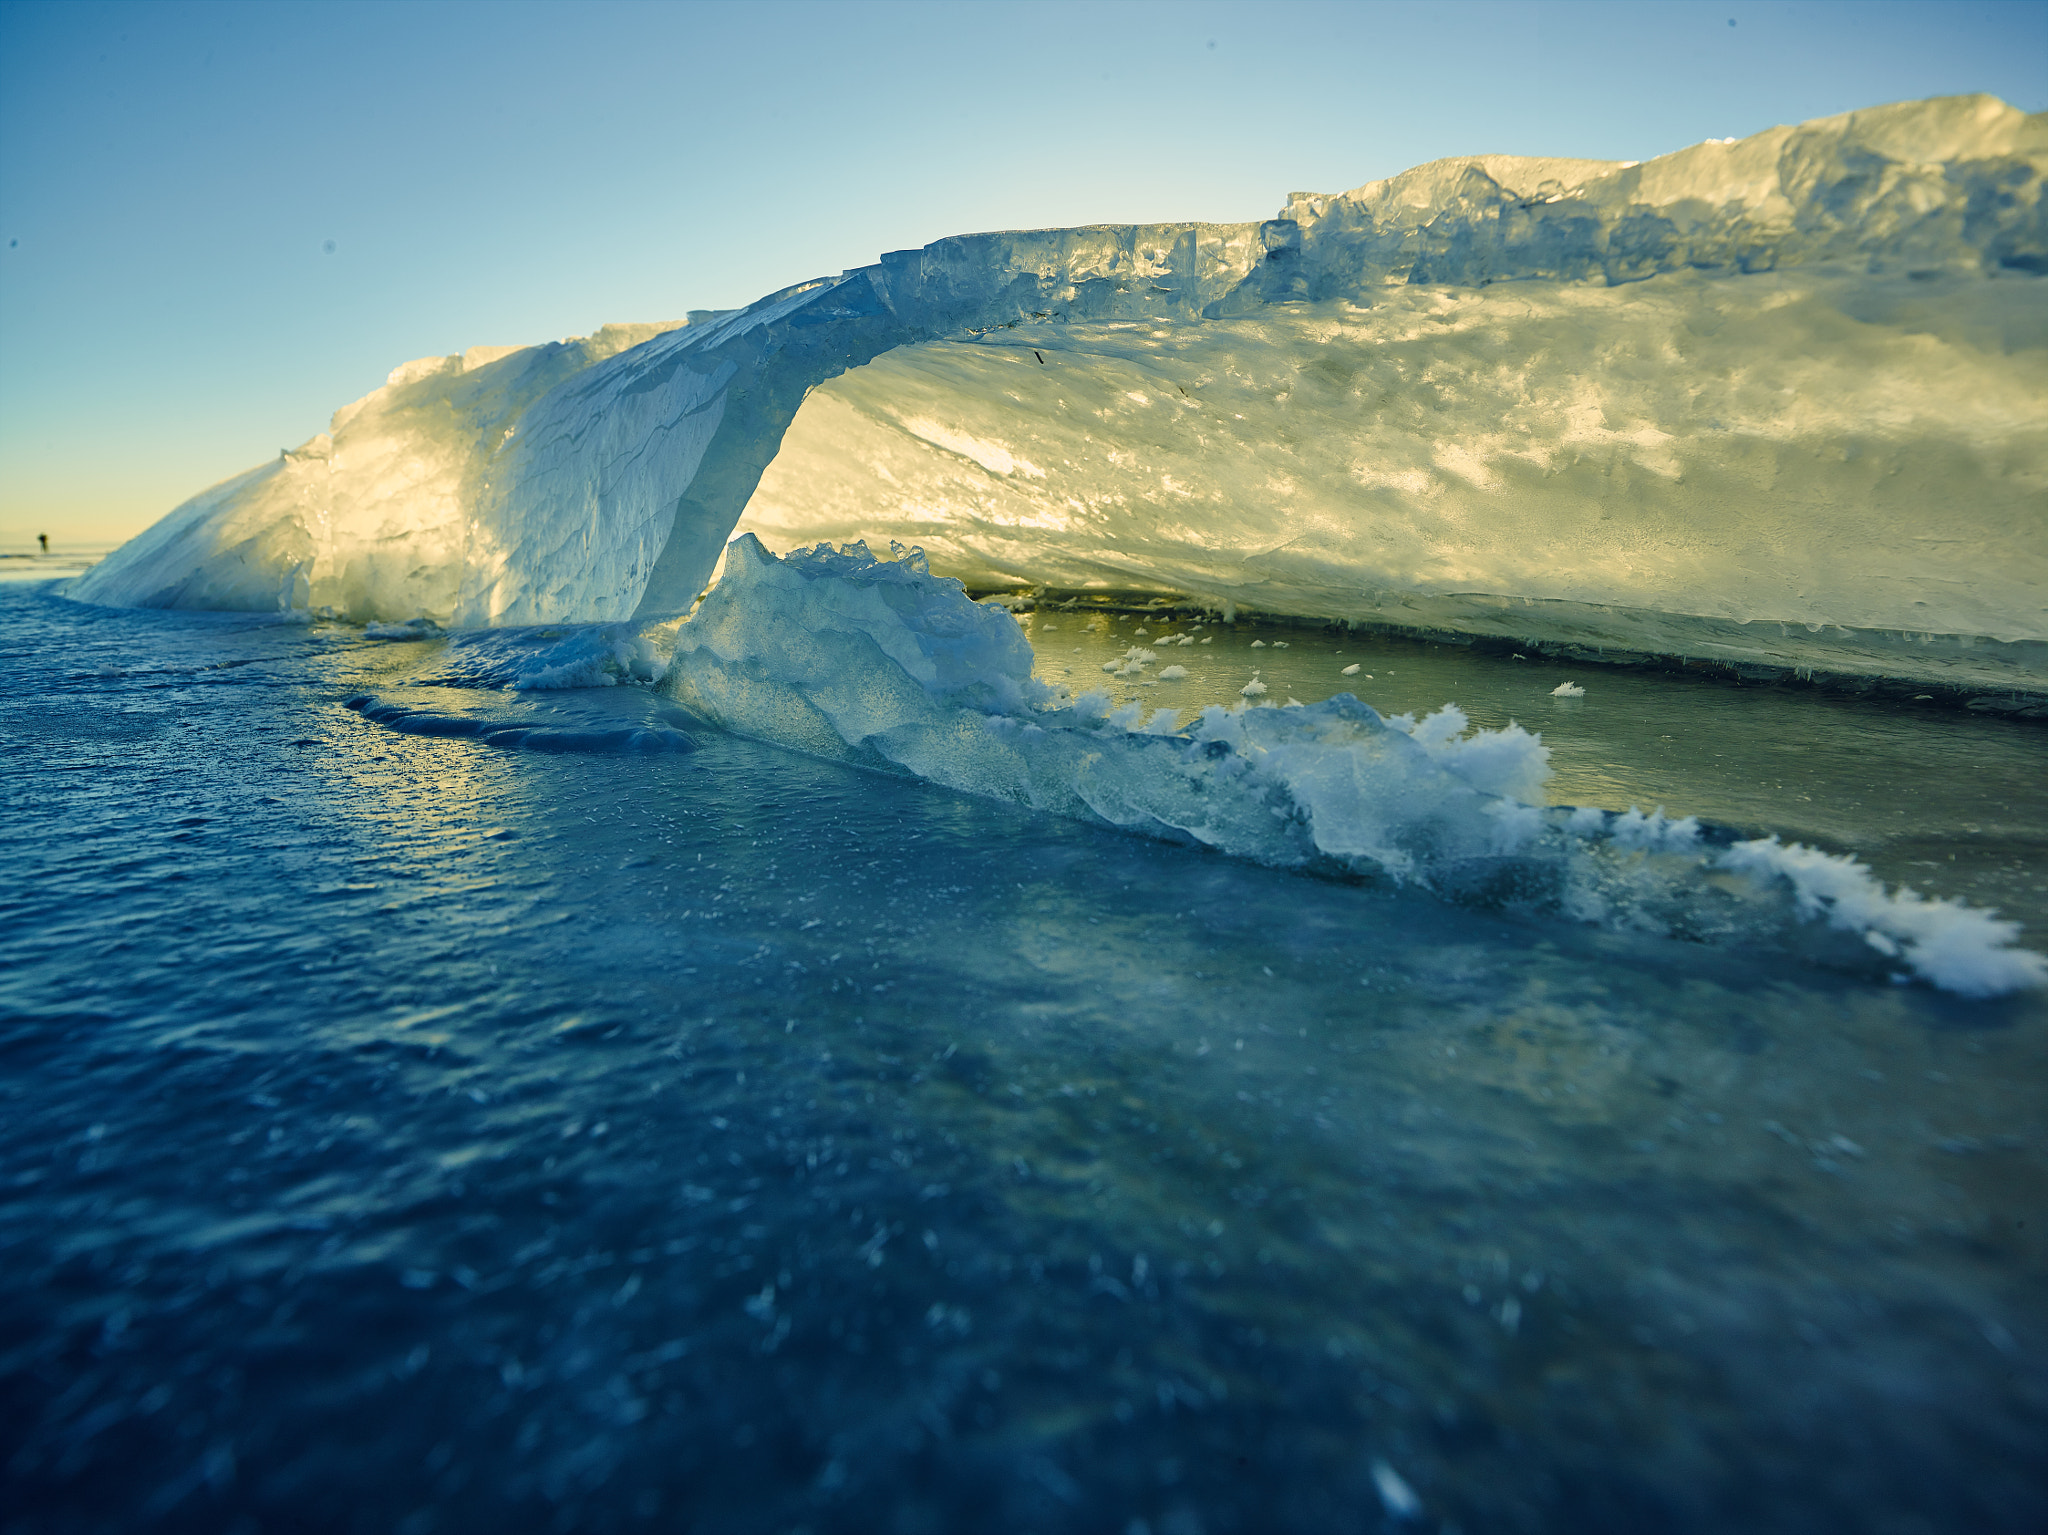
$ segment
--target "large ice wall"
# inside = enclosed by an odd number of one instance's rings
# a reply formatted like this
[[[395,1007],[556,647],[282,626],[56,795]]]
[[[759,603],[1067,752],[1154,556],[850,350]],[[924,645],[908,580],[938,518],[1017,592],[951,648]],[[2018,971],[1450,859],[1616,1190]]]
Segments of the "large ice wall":
[[[982,588],[1024,583],[1187,592],[1217,605],[1752,663],[1939,677],[1980,688],[2039,673],[2048,621],[2048,283],[1879,275],[1816,266],[1729,281],[1676,272],[1619,288],[1578,284],[1401,285],[1364,307],[1347,300],[1283,304],[1198,326],[1042,324],[897,350],[820,388],[801,409],[740,525],[778,548],[866,537],[922,545],[935,567]]]
[[[179,606],[295,607],[476,625],[657,615],[689,606],[751,499],[751,525],[784,540],[915,534],[943,568],[976,577],[1185,590],[1287,613],[1381,617],[1643,648],[1853,660],[1891,670],[2035,668],[2042,643],[2048,332],[2048,123],[1985,96],[1884,107],[1628,165],[1490,156],[1438,162],[1339,196],[1297,195],[1266,224],[1136,226],[962,236],[652,336],[617,328],[578,344],[409,365],[307,447],[195,498],[78,584],[87,600]]]

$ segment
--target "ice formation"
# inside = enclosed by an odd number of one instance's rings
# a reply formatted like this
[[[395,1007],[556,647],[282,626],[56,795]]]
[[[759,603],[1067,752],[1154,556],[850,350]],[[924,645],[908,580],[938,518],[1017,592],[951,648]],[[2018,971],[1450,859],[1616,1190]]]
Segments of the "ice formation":
[[[410,363],[305,447],[197,496],[76,584],[84,600],[155,606],[322,609],[362,619],[472,626],[631,619],[687,610],[739,519],[777,545],[893,535],[923,543],[938,568],[971,580],[1144,587],[1284,613],[1389,621],[1609,647],[2037,687],[2048,670],[2048,550],[2038,510],[2048,489],[2047,122],[1980,95],[1891,106],[1692,148],[1638,165],[1486,156],[1440,161],[1338,196],[1297,195],[1264,224],[1130,226],[961,236],[680,327],[610,328],[587,341]]]
[[[556,617],[576,563],[579,505],[558,475],[519,472],[514,466],[558,457],[567,399],[601,396],[604,382],[589,372],[672,327],[620,324],[583,339],[525,348],[478,347],[456,356],[420,359],[395,368],[384,387],[336,412],[327,433],[198,495],[86,574],[73,588],[74,597],[111,605],[167,608],[330,611],[360,619],[458,624]],[[602,421],[573,423],[596,433],[585,446],[618,460],[604,469],[614,541],[638,545],[641,502],[674,463],[660,452],[669,435],[636,416],[636,400]],[[498,604],[499,579],[513,565],[527,571],[522,600]],[[642,457],[663,465],[651,479],[638,468]]]
[[[1992,995],[2048,981],[2048,959],[2013,946],[2018,928],[1984,911],[1887,890],[1859,863],[1772,840],[1743,842],[1664,815],[1545,806],[1548,749],[1521,727],[1472,732],[1454,704],[1422,718],[1385,718],[1349,693],[1312,706],[1271,706],[1208,707],[1183,725],[1175,709],[1111,708],[1104,693],[1073,696],[1032,677],[1032,649],[1009,612],[970,601],[959,581],[932,575],[917,550],[878,560],[863,546],[814,548],[779,559],[746,534],[733,544],[724,577],[679,635],[664,685],[675,699],[726,729],[819,755],[1282,867],[1335,869],[1417,886],[1450,898],[1558,914],[1615,927],[1734,942],[1796,945],[1820,929],[1859,939],[1865,959],[1967,995]]]
[[[582,754],[637,754],[691,751],[696,744],[688,732],[671,726],[645,723],[592,728],[547,723],[509,722],[413,706],[364,693],[343,701],[372,722],[405,734],[473,739],[499,749]]]

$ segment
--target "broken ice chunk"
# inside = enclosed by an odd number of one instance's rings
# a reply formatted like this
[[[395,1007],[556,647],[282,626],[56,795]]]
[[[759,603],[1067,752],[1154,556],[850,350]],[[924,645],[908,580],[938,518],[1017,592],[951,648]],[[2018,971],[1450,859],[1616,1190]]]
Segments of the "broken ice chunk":
[[[1551,696],[1558,697],[1584,697],[1585,688],[1568,681],[1560,684],[1552,690]]]
[[[1176,681],[1185,679],[1188,674],[1184,666],[1176,664],[1163,668],[1159,675],[1159,681]]]
[[[1341,669],[1340,675],[1347,676],[1353,676],[1358,674],[1362,667],[1356,662]]]

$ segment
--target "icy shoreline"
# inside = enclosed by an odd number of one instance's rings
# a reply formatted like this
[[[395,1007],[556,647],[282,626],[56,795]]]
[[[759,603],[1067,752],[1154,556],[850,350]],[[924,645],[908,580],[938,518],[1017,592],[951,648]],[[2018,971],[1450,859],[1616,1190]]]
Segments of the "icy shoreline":
[[[98,609],[6,585],[3,713],[16,750],[8,966],[10,1253],[0,1300],[13,1351],[11,1512],[91,1529],[288,1527],[329,1506],[391,1531],[429,1507],[441,1535],[698,1526],[863,1535],[891,1517],[936,1529],[1196,1528],[1325,1535],[1375,1517],[1374,1460],[1394,1466],[1437,1527],[1718,1535],[1727,1529],[2038,1528],[2048,1483],[2032,1430],[2041,1389],[2048,993],[1982,1003],[1735,949],[1521,920],[1187,850],[701,730],[697,752],[559,755],[386,730],[342,704],[367,689],[439,714],[616,726],[674,708],[641,686],[508,694],[491,682],[399,692],[400,680],[506,633],[371,640],[343,626]],[[1621,749],[1639,765],[1614,807],[1685,785],[1684,809],[1737,813],[1725,786],[1781,777],[1786,829],[1843,843],[1907,820],[1926,841],[1884,871],[1988,903],[2044,882],[2040,734],[1611,672],[1550,706],[1558,668],[1353,645],[1208,625],[1171,657],[1266,665],[1283,701],[1289,657],[1397,713],[1458,696],[1478,723],[1542,726],[1561,780]],[[1039,613],[1025,629],[1087,677],[1142,624]],[[1962,879],[1974,854],[2028,864],[2003,883]],[[1673,775],[1627,747],[1675,731]]]
[[[1255,674],[1235,708],[1208,707],[1184,724],[1182,708],[1133,702],[1119,709],[1103,691],[1076,692],[1033,677],[1033,646],[1004,608],[971,602],[958,581],[931,575],[917,550],[878,560],[863,546],[801,550],[779,559],[746,534],[732,546],[723,578],[677,637],[660,687],[690,710],[730,731],[826,758],[911,775],[955,789],[1284,868],[1325,867],[1421,888],[1451,900],[1715,943],[1789,948],[1829,963],[1896,970],[1966,996],[1988,997],[2048,984],[2048,959],[2016,946],[2019,925],[1960,903],[1886,889],[1860,862],[1768,836],[1744,840],[1706,830],[1696,819],[1546,806],[1550,751],[1519,725],[1473,732],[1455,703],[1424,716],[1385,717],[1347,691],[1314,706],[1270,698]],[[1128,672],[1156,664],[1164,634],[1129,649]],[[1814,934],[1823,930],[1855,940],[1861,958]]]

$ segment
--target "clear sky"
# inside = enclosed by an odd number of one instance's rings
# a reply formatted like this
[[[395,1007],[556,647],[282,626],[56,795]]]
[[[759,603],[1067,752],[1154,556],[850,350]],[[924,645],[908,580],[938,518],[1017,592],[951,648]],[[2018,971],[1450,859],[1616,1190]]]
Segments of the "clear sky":
[[[1342,190],[1442,155],[1483,152],[1642,159],[1693,143],[1894,100],[1985,90],[2033,112],[2048,108],[2048,3],[1444,3],[513,3],[0,3],[0,545],[125,537],[199,489],[301,442],[403,360],[483,344],[525,343],[745,302],[779,287],[951,234],[994,228],[1272,216],[1290,190]]]

